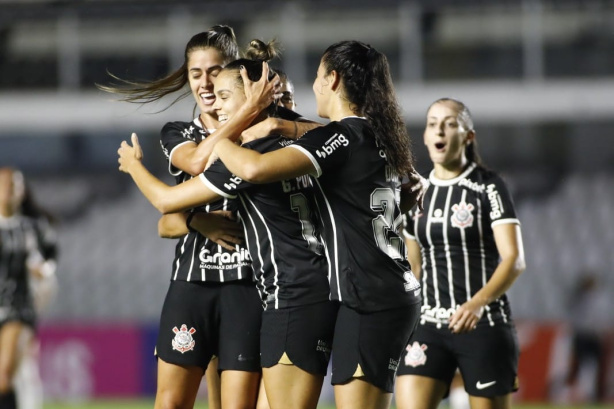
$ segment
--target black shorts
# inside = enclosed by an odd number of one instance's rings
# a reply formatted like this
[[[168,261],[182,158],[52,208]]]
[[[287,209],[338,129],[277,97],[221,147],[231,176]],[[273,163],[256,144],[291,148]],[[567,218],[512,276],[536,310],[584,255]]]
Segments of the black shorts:
[[[449,385],[457,368],[461,371],[466,390],[471,396],[490,397],[501,396],[516,391],[518,387],[517,373],[519,353],[519,348],[515,328],[511,324],[480,325],[473,331],[462,334],[453,334],[445,327],[438,329],[434,324],[426,323],[417,327],[408,344],[399,368],[398,375],[418,375],[438,379]]]
[[[366,381],[388,392],[392,393],[394,389],[394,379],[402,352],[417,322],[420,312],[420,304],[416,303],[405,307],[370,313],[361,313],[342,305],[339,310],[333,344],[332,385],[348,383],[355,375],[358,365],[360,365]]]
[[[223,283],[172,281],[163,306],[156,348],[156,355],[166,362],[182,366],[199,366],[205,370],[214,354],[219,357],[218,370],[235,370],[253,372],[260,372],[259,347],[259,335],[262,312],[262,304],[255,284],[247,279]]]
[[[261,335],[261,362],[263,368],[268,368],[278,364],[284,352],[295,366],[310,373],[325,376],[331,354],[332,342],[338,307],[338,303],[331,301],[327,301],[303,306],[280,309],[273,309],[264,311],[262,320]]]

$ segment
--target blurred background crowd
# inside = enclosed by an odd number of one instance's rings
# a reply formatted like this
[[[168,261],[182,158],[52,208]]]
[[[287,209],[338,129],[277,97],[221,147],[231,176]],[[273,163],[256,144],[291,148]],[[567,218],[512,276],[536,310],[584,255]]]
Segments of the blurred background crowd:
[[[525,240],[527,269],[509,292],[523,350],[519,400],[563,402],[582,401],[614,401],[614,215],[614,0],[483,0],[395,1],[391,0],[219,1],[92,0],[74,1],[26,0],[15,2],[0,0],[0,164],[22,169],[39,203],[56,216],[60,251],[58,266],[59,296],[42,318],[42,370],[47,394],[57,399],[85,399],[102,396],[129,396],[153,392],[153,334],[169,280],[174,241],[157,238],[157,213],[141,196],[127,176],[118,172],[116,151],[120,142],[136,131],[144,148],[146,165],[171,183],[159,145],[159,129],[169,120],[191,120],[194,102],[188,98],[164,110],[172,100],[148,108],[119,102],[94,87],[110,82],[109,72],[127,79],[154,79],[182,64],[184,44],[192,35],[218,23],[232,25],[242,46],[254,38],[278,39],[284,47],[282,58],[271,65],[282,68],[294,82],[298,113],[317,120],[311,86],[322,50],[337,40],[356,39],[370,44],[387,55],[421,172],[428,172],[430,164],[422,140],[425,111],[430,103],[441,96],[460,99],[472,109],[483,160],[502,174],[512,189]],[[112,363],[121,362],[122,372]]]

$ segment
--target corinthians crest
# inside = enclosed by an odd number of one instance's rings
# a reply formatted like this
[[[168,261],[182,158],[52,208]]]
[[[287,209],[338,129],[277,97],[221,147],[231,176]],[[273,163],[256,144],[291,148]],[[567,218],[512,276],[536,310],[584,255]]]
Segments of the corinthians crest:
[[[427,349],[427,345],[425,344],[420,345],[416,340],[411,345],[407,345],[406,349],[407,353],[405,357],[404,362],[406,366],[416,367],[422,365],[426,364],[427,357],[424,351]]]
[[[451,222],[452,226],[459,228],[471,227],[473,223],[474,218],[472,214],[474,208],[473,204],[469,203],[461,202],[462,203],[454,204],[451,208],[453,212],[451,218]]]
[[[172,344],[173,349],[178,351],[182,353],[182,354],[188,351],[193,350],[195,343],[192,336],[196,331],[194,328],[187,329],[187,325],[183,324],[179,330],[176,326],[172,330],[175,334]]]

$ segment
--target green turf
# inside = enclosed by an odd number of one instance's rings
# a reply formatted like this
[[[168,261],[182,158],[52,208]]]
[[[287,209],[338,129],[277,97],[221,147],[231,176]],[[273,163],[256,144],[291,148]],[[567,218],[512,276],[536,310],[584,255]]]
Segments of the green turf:
[[[44,405],[44,409],[153,409],[153,400],[108,400],[106,401],[86,402],[64,403],[49,403]],[[513,409],[614,409],[614,405],[587,405],[577,406],[579,405],[560,406],[544,404],[526,404],[520,405],[514,404]],[[207,409],[207,404],[198,401],[194,409]],[[317,409],[334,409],[334,405],[319,405]],[[442,405],[440,409],[447,409],[447,406]]]

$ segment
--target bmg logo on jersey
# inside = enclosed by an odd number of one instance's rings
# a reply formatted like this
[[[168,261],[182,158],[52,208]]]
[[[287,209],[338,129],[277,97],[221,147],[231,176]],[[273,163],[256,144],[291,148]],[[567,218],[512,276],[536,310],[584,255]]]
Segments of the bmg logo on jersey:
[[[316,153],[320,158],[324,158],[327,156],[332,154],[335,150],[341,146],[349,146],[349,140],[342,134],[335,133],[332,137],[328,139],[322,147],[321,146],[322,152],[317,148]]]
[[[490,216],[492,220],[500,218],[504,211],[499,194],[494,184],[488,185],[486,190],[490,204],[491,208]]]

